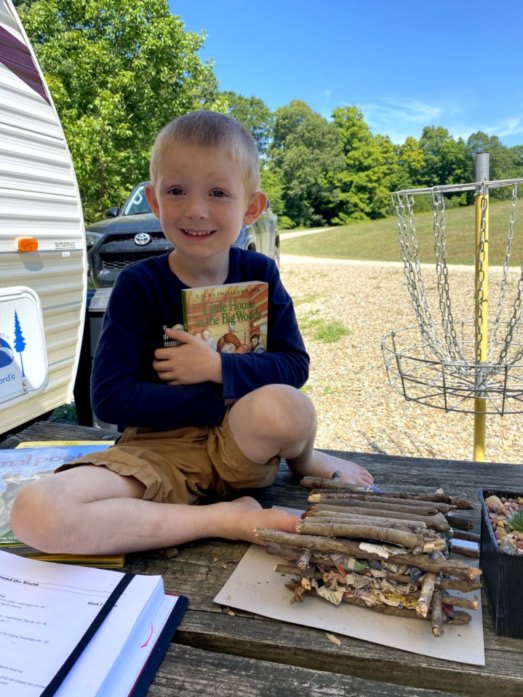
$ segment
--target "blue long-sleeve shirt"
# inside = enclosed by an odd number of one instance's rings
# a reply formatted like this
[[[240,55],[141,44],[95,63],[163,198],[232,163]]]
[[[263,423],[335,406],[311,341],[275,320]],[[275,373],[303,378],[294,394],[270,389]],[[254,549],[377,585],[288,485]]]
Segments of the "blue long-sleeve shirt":
[[[237,399],[263,385],[278,383],[300,388],[308,378],[309,358],[299,331],[291,298],[283,286],[275,263],[266,256],[232,247],[230,251],[228,276],[225,282],[230,283],[255,280],[268,282],[269,294],[267,351],[263,353],[221,354],[223,383],[206,382],[193,385],[169,385],[160,380],[152,366],[155,350],[163,345],[163,327],[183,324],[181,290],[186,287],[170,269],[167,255],[151,258],[126,267],[119,275],[110,297],[99,342],[95,353],[91,386],[93,410],[100,420],[118,425],[119,431],[130,426],[160,430],[220,423],[225,415],[225,399]]]

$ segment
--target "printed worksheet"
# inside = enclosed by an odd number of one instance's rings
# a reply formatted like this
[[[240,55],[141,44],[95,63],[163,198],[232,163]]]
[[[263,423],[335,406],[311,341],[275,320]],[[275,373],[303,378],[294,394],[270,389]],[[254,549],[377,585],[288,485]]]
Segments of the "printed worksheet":
[[[8,697],[38,697],[51,681],[88,631],[113,592],[124,577],[123,573],[92,568],[35,561],[0,551],[0,695]]]

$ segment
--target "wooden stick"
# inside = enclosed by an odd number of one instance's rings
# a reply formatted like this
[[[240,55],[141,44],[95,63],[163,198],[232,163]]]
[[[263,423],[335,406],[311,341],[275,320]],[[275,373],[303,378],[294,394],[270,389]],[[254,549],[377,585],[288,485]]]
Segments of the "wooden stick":
[[[356,509],[387,511],[429,516],[439,513],[435,508],[420,502],[418,506],[404,505],[400,501],[396,502],[383,502],[380,500],[369,500],[353,498],[350,494],[336,493],[311,493],[308,498],[308,501],[313,504],[327,504],[348,507]]]
[[[431,603],[435,588],[436,578],[436,574],[429,572],[425,574],[423,581],[419,598],[416,607],[416,613],[422,617],[427,618],[430,609]]]
[[[451,541],[451,552],[454,554],[470,558],[479,558],[480,554],[479,549],[475,548],[471,548],[462,546]]]
[[[469,498],[464,494],[462,494],[457,496],[451,497],[451,503],[457,507],[457,508],[462,509],[472,510],[474,507]]]
[[[449,513],[447,519],[447,520],[452,527],[468,531],[472,530],[474,527],[474,522],[470,519],[466,517],[454,514],[455,513]]]
[[[392,606],[380,603],[373,605],[369,605],[363,600],[357,597],[344,595],[341,602],[354,605],[383,614],[393,616],[426,621],[429,619],[418,615],[414,610]],[[441,611],[441,626],[440,633],[435,636],[441,636],[444,634],[442,624],[445,622],[451,624],[468,624],[471,618],[469,614],[464,612],[456,612],[452,618],[447,618]],[[318,597],[316,591],[312,589],[308,590],[304,589],[303,595],[312,595]],[[431,615],[431,621],[433,624],[433,619]],[[290,589],[293,590],[293,588],[290,584]]]
[[[438,589],[433,595],[431,607],[431,618],[432,632],[434,636],[440,637],[444,634],[443,623],[444,617],[442,603],[441,593]]]
[[[480,579],[467,579],[443,578],[436,576],[436,587],[445,590],[457,590],[463,592],[469,592],[481,589],[481,583]],[[296,565],[277,564],[275,568],[276,572],[291,574],[299,576],[303,575],[309,578],[321,578],[322,572],[313,570],[312,566],[306,569],[302,569]],[[412,583],[410,576],[402,574],[397,574],[387,571],[383,578],[405,584]],[[331,559],[326,557],[320,561],[317,557],[317,563],[326,568],[336,568],[336,563]],[[276,556],[284,556],[280,547],[278,550],[273,552]],[[295,555],[291,551],[289,558],[295,557],[299,551],[297,549]]]
[[[402,520],[407,519],[413,522],[424,522],[426,526],[445,533],[451,527],[443,514],[438,512],[434,513],[425,513],[423,509],[416,513],[411,510],[402,510],[402,507],[393,507],[389,504],[382,507],[378,504],[375,506],[367,502],[361,502],[361,506],[352,501],[346,505],[336,505],[333,499],[331,503],[324,503],[313,505],[306,514],[307,517],[318,514],[330,512],[345,512],[348,514],[393,518]]]
[[[326,517],[339,518],[350,517],[352,518],[356,516],[361,517],[386,518],[402,521],[406,523],[417,523],[421,527],[427,527],[419,524],[424,521],[419,521],[412,518],[410,513],[396,514],[389,516],[390,511],[378,509],[368,509],[356,507],[334,506],[319,504],[310,507],[308,510],[301,514],[302,519],[309,518]]]
[[[296,565],[297,566],[282,564],[276,564],[274,571],[277,573],[285,574],[294,575],[301,577],[319,579],[323,579],[323,572],[315,570],[311,568],[307,569],[302,569]]]
[[[452,617],[446,617],[445,622],[449,624],[464,625],[469,624],[471,620],[471,616],[469,613],[462,611],[455,611]]]
[[[351,604],[383,614],[388,615],[413,619],[424,619],[418,616],[417,616],[414,610],[378,603],[370,605],[360,598],[355,596],[349,596],[345,594],[342,599],[343,603]],[[309,590],[305,589],[304,595],[312,595],[316,597],[320,597],[313,588]]]
[[[423,546],[423,553],[430,553],[436,551],[444,551],[447,549],[447,545],[446,541],[442,538],[430,539],[427,538]]]
[[[453,596],[442,592],[441,596],[441,600],[442,604],[447,605],[454,607],[460,607],[469,609],[476,610],[478,606],[477,600],[463,597],[459,596]]]
[[[402,506],[396,506],[393,504],[378,504],[374,505],[367,501],[361,501],[349,500],[345,501],[337,499],[330,499],[325,503],[321,503],[311,506],[309,513],[314,514],[320,512],[325,512],[330,509],[339,512],[345,511],[357,515],[366,515],[391,518],[406,519],[413,521],[422,521],[430,528],[444,532],[450,529],[450,525],[443,514],[436,511],[431,511],[426,508],[420,508],[416,513],[411,509],[406,509]]]
[[[385,570],[385,576],[382,578],[400,583],[418,585],[412,581],[409,575],[395,573]],[[373,578],[377,578],[374,575]]]
[[[300,556],[297,562],[297,564],[298,568],[303,570],[308,569],[310,563],[311,555],[311,551],[307,549],[303,551],[303,552]]]
[[[437,581],[437,586],[442,589],[449,590],[458,590],[464,592],[468,592],[480,589],[481,587],[481,582],[480,578],[472,579],[439,578]]]
[[[300,481],[301,485],[307,488],[316,488],[320,487],[336,489],[343,489],[351,491],[364,491],[364,487],[357,487],[341,481],[338,479],[328,479],[310,476],[305,476]]]
[[[407,493],[394,491],[369,491],[360,487],[355,487],[336,479],[326,479],[315,477],[303,477],[299,484],[307,488],[321,488],[352,491],[359,493],[367,493],[375,497],[389,497],[447,503],[463,509],[471,509],[473,507],[468,497],[464,494],[456,496],[450,496],[441,490],[434,492],[420,492],[416,493],[412,492]]]
[[[312,489],[309,497],[318,494],[334,494],[338,496],[343,496],[344,499],[358,501],[365,501],[378,506],[385,504],[393,504],[400,505],[404,508],[412,509],[415,513],[419,509],[420,505],[429,509],[432,511],[446,513],[458,509],[455,505],[439,502],[434,502],[406,499],[401,499],[397,497],[391,497],[384,495],[377,496],[370,492],[354,492],[339,490],[327,489]]]
[[[479,544],[480,542],[480,534],[472,532],[460,530],[452,530],[452,538],[476,542]]]
[[[317,566],[315,571],[311,567],[307,569],[303,570],[296,565],[296,566],[289,564],[277,564],[275,567],[275,572],[294,575],[301,577],[302,576],[319,579],[323,578],[324,572],[320,570]],[[412,583],[410,576],[386,572],[382,578],[404,584]],[[328,568],[336,569],[336,566],[333,562]],[[354,571],[346,573],[359,573]],[[327,566],[323,564],[320,566],[324,567]]]
[[[412,549],[423,548],[424,541],[422,537],[410,532],[387,528],[380,527],[373,525],[334,523],[319,523],[309,522],[309,518],[298,522],[296,528],[299,533],[329,537],[364,538],[394,544]]]
[[[370,524],[383,527],[416,531],[422,528],[427,529],[427,524],[423,521],[413,521],[405,519],[371,516],[334,511],[316,511],[318,512],[307,513],[303,518],[312,522],[328,522]]]
[[[315,562],[315,552],[345,555],[347,559],[384,560],[379,554],[360,549],[359,544],[350,540],[334,539],[310,535],[290,533],[276,530],[257,528],[255,533],[259,540],[279,545],[280,555],[286,558],[294,558],[285,554],[285,549],[294,548],[295,559],[299,556],[300,550],[296,555],[296,548],[302,549],[307,548],[313,552],[312,561]],[[432,559],[426,555],[420,554],[399,553],[390,555],[387,561],[416,567],[424,571],[431,571],[444,573],[461,578],[472,579],[481,575],[481,570],[466,563],[458,560]],[[272,551],[273,547],[267,545],[266,550],[270,553],[279,553]]]

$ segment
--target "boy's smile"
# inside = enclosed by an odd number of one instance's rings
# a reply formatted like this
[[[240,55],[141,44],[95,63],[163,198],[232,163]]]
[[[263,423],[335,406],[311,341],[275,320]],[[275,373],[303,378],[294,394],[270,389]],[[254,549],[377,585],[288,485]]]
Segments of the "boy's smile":
[[[187,235],[192,236],[201,236],[201,237],[210,235],[214,233],[214,230],[194,230],[182,229],[182,232]]]
[[[208,266],[210,262],[218,267],[228,256],[229,249],[238,237],[242,225],[254,222],[263,211],[266,198],[261,192],[248,192],[245,187],[242,163],[228,154],[226,150],[218,148],[211,149],[196,145],[172,144],[161,153],[158,164],[158,175],[155,185],[147,187],[147,194],[152,210],[161,221],[164,234],[174,245],[173,259],[184,264]]]

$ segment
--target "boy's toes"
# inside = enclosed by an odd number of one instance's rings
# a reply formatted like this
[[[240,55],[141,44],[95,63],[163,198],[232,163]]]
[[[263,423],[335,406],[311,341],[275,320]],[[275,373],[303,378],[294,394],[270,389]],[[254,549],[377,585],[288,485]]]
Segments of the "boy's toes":
[[[362,470],[360,477],[360,481],[365,485],[371,485],[374,483],[374,479],[372,475],[366,470],[363,467]]]
[[[276,508],[270,510],[270,515],[269,519],[271,523],[270,527],[276,529],[286,532],[295,533],[296,531],[296,526],[299,519],[297,515]]]
[[[299,516],[277,508],[271,509],[263,509],[262,515],[258,516],[255,522],[255,527],[252,531],[252,541],[258,544],[265,545],[266,543],[258,538],[255,531],[260,528],[265,529],[276,530],[288,533],[297,533],[296,526],[299,520]]]

